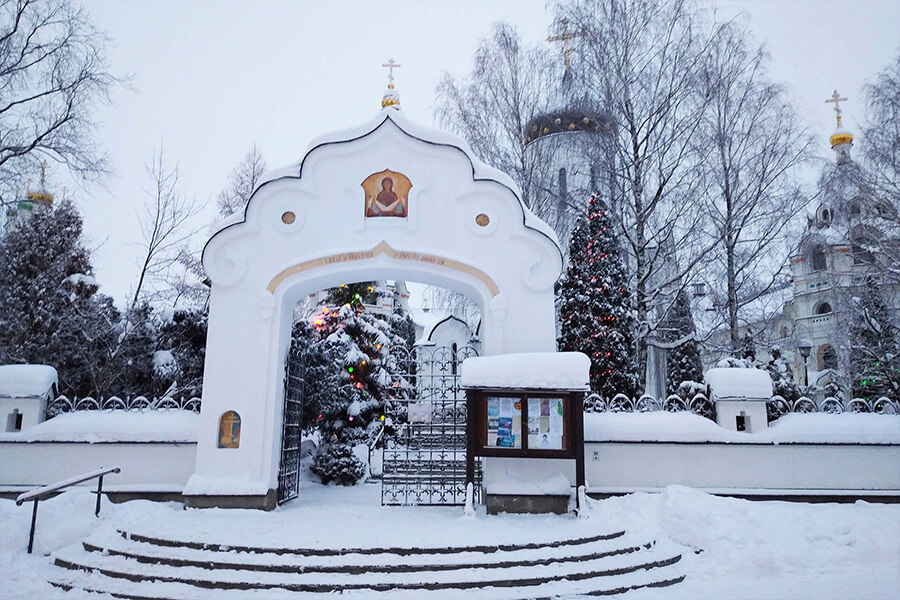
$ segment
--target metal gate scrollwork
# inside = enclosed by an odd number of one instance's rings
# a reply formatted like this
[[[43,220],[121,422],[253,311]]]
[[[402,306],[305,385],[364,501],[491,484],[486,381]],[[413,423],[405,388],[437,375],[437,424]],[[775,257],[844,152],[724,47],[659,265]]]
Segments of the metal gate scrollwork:
[[[282,449],[278,480],[277,501],[279,505],[297,497],[299,492],[300,460],[304,374],[304,355],[300,341],[292,338],[285,363]]]
[[[460,365],[465,358],[478,355],[472,346],[459,347],[454,346],[417,346],[411,350],[398,346],[392,350],[392,365],[398,372],[391,373],[394,388],[407,391],[392,399],[403,422],[397,426],[397,434],[386,442],[383,454],[382,505],[464,505],[466,498],[466,394],[460,387]],[[481,463],[476,461],[476,493],[480,486]]]

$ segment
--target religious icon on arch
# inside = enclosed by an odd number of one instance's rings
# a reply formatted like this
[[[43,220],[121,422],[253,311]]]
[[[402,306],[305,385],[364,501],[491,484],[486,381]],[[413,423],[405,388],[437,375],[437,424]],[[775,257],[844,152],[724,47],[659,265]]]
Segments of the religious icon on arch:
[[[361,183],[365,194],[365,217],[397,217],[404,218],[408,216],[408,198],[412,183],[404,174],[386,169],[383,171],[371,174]]]

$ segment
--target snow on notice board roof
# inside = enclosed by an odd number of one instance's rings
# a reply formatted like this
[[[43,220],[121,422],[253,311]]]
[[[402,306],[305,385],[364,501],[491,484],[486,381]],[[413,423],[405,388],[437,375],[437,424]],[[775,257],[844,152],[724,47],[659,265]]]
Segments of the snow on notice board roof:
[[[113,442],[180,442],[185,443],[196,442],[199,423],[199,414],[190,411],[175,409],[149,411],[80,411],[62,414],[32,427],[21,433],[0,433],[0,441],[55,442],[88,442],[92,443]]]
[[[710,386],[712,395],[711,400],[769,400],[773,394],[773,386],[771,378],[766,370],[750,368],[714,368],[707,371],[704,376],[706,383]]]
[[[52,386],[58,383],[58,377],[55,368],[48,365],[22,364],[20,365],[0,365],[0,397],[11,397],[15,398],[28,397],[41,397],[52,391]]]
[[[577,352],[546,352],[542,353],[524,353],[468,358],[461,365],[461,386],[466,387],[501,388],[521,388],[559,390],[589,390],[589,380],[590,360],[585,354]]]
[[[758,433],[737,432],[720,427],[715,422],[690,412],[675,412],[660,411],[641,413],[585,413],[584,418],[585,442],[708,442],[762,444],[819,443],[852,444],[900,444],[900,416],[869,414],[832,414],[822,413],[785,415]]]

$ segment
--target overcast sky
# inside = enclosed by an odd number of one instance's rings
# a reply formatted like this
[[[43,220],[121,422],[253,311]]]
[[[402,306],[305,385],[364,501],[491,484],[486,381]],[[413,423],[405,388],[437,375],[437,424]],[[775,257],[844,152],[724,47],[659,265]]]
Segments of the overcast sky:
[[[183,192],[210,202],[205,221],[213,219],[215,197],[234,167],[255,143],[271,169],[299,161],[310,139],[324,132],[349,127],[371,118],[379,110],[387,72],[380,65],[392,57],[403,66],[394,73],[404,112],[413,119],[431,125],[435,86],[444,70],[458,76],[468,73],[477,42],[488,34],[491,23],[502,20],[515,24],[526,41],[545,39],[551,15],[544,0],[242,1],[152,1],[90,0],[85,4],[96,25],[110,36],[109,56],[113,73],[134,75],[132,89],[116,91],[113,105],[100,112],[100,141],[111,155],[116,173],[105,190],[70,191],[82,212],[96,272],[103,289],[121,304],[136,280],[140,237],[137,218],[149,181],[144,169],[155,149],[164,144],[166,157],[181,168]],[[844,106],[845,124],[856,133],[863,118],[860,87],[891,60],[900,47],[900,2],[893,0],[724,0],[717,4],[726,15],[745,12],[754,33],[770,49],[772,77],[786,84],[812,132],[821,140],[820,154],[828,155],[827,137],[835,124],[831,107],[824,102],[835,88],[850,99]]]

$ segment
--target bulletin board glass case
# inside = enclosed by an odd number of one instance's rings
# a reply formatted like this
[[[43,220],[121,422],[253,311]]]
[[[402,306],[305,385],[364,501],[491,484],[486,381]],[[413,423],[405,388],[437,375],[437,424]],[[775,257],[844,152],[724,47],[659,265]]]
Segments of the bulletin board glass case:
[[[478,393],[478,431],[477,442],[479,455],[492,456],[572,457],[572,402],[569,394],[530,392],[515,393],[486,391]]]

